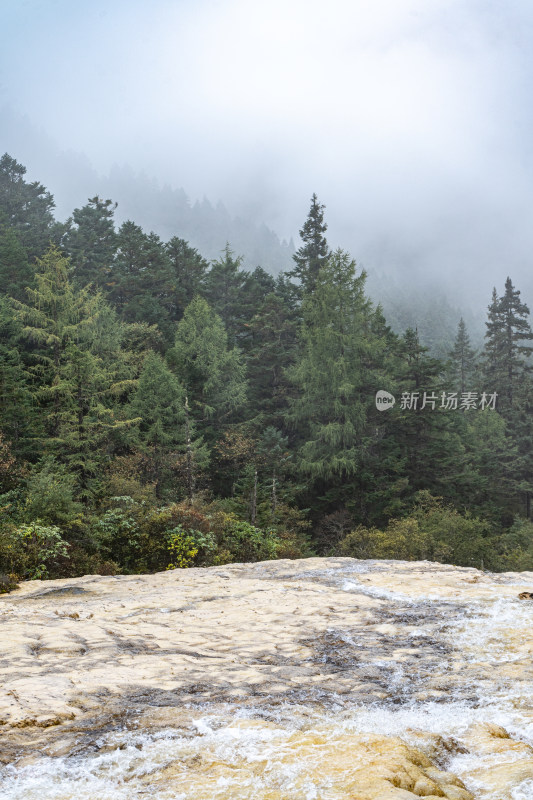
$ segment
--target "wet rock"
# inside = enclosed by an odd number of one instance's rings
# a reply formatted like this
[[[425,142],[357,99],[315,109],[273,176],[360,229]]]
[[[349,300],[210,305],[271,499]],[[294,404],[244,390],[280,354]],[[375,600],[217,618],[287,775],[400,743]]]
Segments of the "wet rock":
[[[531,639],[532,607],[515,601],[523,576],[489,574],[430,563],[364,562],[347,559],[310,559],[176,571],[147,576],[94,576],[47,583],[31,581],[0,599],[0,718],[3,760],[38,772],[41,757],[54,758],[68,774],[70,761],[95,779],[92,795],[113,794],[113,783],[127,775],[132,795],[180,792],[196,800],[224,797],[230,800],[296,800],[308,796],[364,800],[444,797],[459,800],[492,796],[507,800],[532,769],[533,751],[527,732],[533,730]],[[111,775],[103,769],[110,755],[124,769]],[[495,708],[505,727],[488,720]],[[28,790],[27,800],[42,799]]]

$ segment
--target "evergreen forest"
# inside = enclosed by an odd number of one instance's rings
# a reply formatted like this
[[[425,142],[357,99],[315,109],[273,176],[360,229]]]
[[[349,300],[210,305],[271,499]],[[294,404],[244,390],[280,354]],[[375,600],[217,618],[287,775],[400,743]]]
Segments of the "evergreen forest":
[[[26,180],[26,168],[7,153],[0,158],[0,591],[9,590],[18,580],[136,573],[238,562],[325,555],[434,561],[497,570],[533,570],[533,360],[533,339],[528,308],[509,276],[488,297],[484,345],[475,349],[463,319],[445,356],[422,345],[416,327],[396,333],[366,291],[366,275],[351,255],[328,241],[324,205],[313,195],[290,268],[275,277],[260,265],[248,271],[230,244],[212,261],[176,234],[165,241],[130,219],[117,226],[114,201],[95,196],[63,222],[55,220],[53,195],[42,184]]]

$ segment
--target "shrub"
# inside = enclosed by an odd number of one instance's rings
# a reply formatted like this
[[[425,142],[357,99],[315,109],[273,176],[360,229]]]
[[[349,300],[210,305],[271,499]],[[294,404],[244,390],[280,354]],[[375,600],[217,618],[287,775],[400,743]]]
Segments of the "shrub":
[[[17,582],[17,576],[13,574],[6,574],[0,573],[0,594],[7,593],[14,589],[18,588]]]
[[[385,529],[358,527],[342,539],[337,549],[338,554],[360,558],[381,558],[411,560],[425,559],[458,565],[494,568],[498,566],[493,532],[488,522],[471,516],[468,512],[462,515],[456,509],[441,504],[440,499],[432,496],[427,492],[419,492],[416,498],[416,504],[408,517],[390,520]]]
[[[186,533],[182,527],[178,526],[168,533],[168,549],[172,561],[167,565],[167,570],[179,568],[185,568],[191,566],[195,557],[198,553],[198,548],[195,543],[194,537]]]
[[[502,536],[500,541],[501,553],[499,560],[501,569],[511,571],[516,571],[533,570],[533,521],[516,516],[512,525]]]
[[[18,568],[16,572],[26,579],[45,579],[49,577],[49,571],[53,568],[54,562],[59,556],[68,557],[67,549],[69,546],[67,542],[63,540],[60,529],[56,526],[45,526],[38,520],[18,527],[10,532],[19,558]]]

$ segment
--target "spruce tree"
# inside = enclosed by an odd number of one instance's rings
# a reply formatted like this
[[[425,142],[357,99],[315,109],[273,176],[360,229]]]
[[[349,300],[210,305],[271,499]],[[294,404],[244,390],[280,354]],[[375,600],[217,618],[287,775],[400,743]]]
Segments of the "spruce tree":
[[[324,235],[328,225],[324,221],[324,205],[319,203],[317,195],[313,194],[308,216],[300,233],[303,244],[293,256],[295,266],[287,275],[298,280],[300,288],[299,292],[301,296],[314,291],[320,270],[327,262],[331,253]]]
[[[488,315],[485,352],[485,375],[488,391],[498,393],[498,406],[504,414],[513,407],[526,383],[526,378],[533,368],[530,362],[533,346],[529,343],[533,338],[533,333],[528,319],[529,307],[520,301],[520,291],[515,289],[509,276],[506,281],[504,294],[499,298],[494,288]]]
[[[249,398],[250,414],[261,426],[265,424],[270,425],[281,424],[282,416],[286,413],[291,391],[290,382],[287,377],[287,369],[293,365],[296,358],[297,346],[297,325],[282,298],[273,292],[265,297],[262,305],[249,324],[250,337],[252,342],[246,353],[246,359],[249,382]]]
[[[470,339],[463,318],[461,318],[458,327],[457,334],[452,351],[449,353],[450,363],[449,374],[453,384],[453,388],[462,394],[467,391],[473,391],[473,384],[476,366],[475,357],[475,351],[471,348]]]
[[[147,476],[155,485],[156,496],[160,497],[169,477],[169,460],[172,452],[184,447],[186,438],[185,425],[185,392],[183,387],[158,353],[148,352],[139,379],[128,410],[130,418],[139,418],[139,425],[134,431],[132,437],[148,460]]]
[[[20,300],[25,299],[25,289],[32,284],[34,276],[34,269],[30,266],[27,254],[13,228],[3,228],[0,224],[0,292],[13,298]]]
[[[425,489],[454,501],[468,496],[468,461],[462,439],[462,418],[467,415],[460,414],[461,397],[449,400],[451,393],[444,380],[444,363],[430,356],[426,347],[422,346],[416,329],[408,329],[400,341],[399,357],[394,377],[397,383],[398,407],[391,422],[394,426],[391,435],[401,460],[401,471],[406,482],[405,491],[411,496],[416,491]],[[478,412],[472,410],[466,413],[473,414]]]
[[[63,228],[54,221],[53,212],[55,204],[52,196],[43,185],[36,181],[28,183],[25,179],[26,169],[6,152],[0,159],[0,227],[13,229],[25,250],[30,261],[35,257],[42,255],[52,240],[57,240]]]
[[[318,274],[314,293],[306,296],[302,309],[303,321],[300,336],[301,357],[288,373],[299,395],[292,402],[289,417],[303,440],[297,453],[297,467],[300,473],[325,484],[331,481],[342,482],[356,473],[361,462],[362,448],[369,399],[366,390],[367,379],[365,363],[370,359],[372,344],[369,329],[371,306],[364,293],[365,273],[356,275],[355,262],[343,251],[337,250],[323,266]]]
[[[243,290],[249,274],[241,269],[242,257],[236,256],[227,243],[223,255],[220,259],[213,262],[205,281],[205,296],[210,306],[223,322],[228,340],[231,346],[235,346],[242,334],[245,318],[244,313]]]
[[[63,245],[68,255],[74,268],[73,279],[79,287],[91,283],[96,287],[107,289],[112,277],[113,262],[117,245],[117,237],[114,226],[114,212],[117,206],[110,199],[104,200],[96,196],[89,199],[87,204],[81,208],[75,209],[72,216],[68,221],[68,229],[63,239]]]
[[[159,237],[154,233],[146,234],[141,227],[130,221],[126,221],[119,229],[117,237],[117,252],[109,282],[111,301],[125,322],[141,322],[158,326],[169,344],[173,333],[173,327],[168,309],[170,295],[172,291],[172,268],[165,248]]]
[[[80,490],[87,497],[93,492],[94,482],[105,454],[104,443],[110,431],[119,424],[109,403],[109,396],[114,379],[115,353],[108,353],[108,363],[98,353],[99,319],[106,308],[101,295],[92,293],[89,287],[76,291],[70,280],[70,264],[57,247],[51,246],[39,262],[35,288],[27,290],[28,303],[12,300],[16,315],[22,323],[22,336],[27,340],[32,362],[28,370],[34,377],[34,396],[41,415],[43,432],[42,449],[47,453],[68,464],[77,476]]]
[[[193,417],[204,423],[204,428],[214,431],[219,429],[224,420],[228,420],[233,412],[242,407],[246,398],[245,368],[239,350],[228,346],[228,337],[221,318],[213,312],[204,298],[196,297],[186,309],[183,317],[177,327],[175,345],[169,353],[169,359],[180,382],[184,385]]]
[[[208,262],[201,256],[199,252],[188,244],[184,239],[174,236],[165,244],[165,250],[171,266],[171,290],[169,298],[169,312],[172,320],[177,321],[182,318],[184,310],[196,295],[204,293],[206,275],[209,268]]]
[[[23,358],[24,354],[21,345],[21,324],[16,318],[7,298],[0,297],[0,429],[11,443],[11,448],[15,456],[25,459],[36,458],[36,443],[42,431],[32,396],[31,378]]]

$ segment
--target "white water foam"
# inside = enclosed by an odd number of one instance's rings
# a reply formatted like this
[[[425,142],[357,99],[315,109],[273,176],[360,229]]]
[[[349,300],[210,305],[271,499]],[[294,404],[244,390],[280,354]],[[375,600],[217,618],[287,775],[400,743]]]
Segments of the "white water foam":
[[[390,706],[386,702],[340,708],[337,712],[284,705],[269,711],[267,721],[261,726],[262,709],[247,708],[237,713],[235,721],[227,723],[234,706],[219,716],[208,712],[190,720],[195,733],[187,736],[170,729],[151,734],[116,732],[101,737],[100,745],[105,751],[70,757],[40,758],[36,763],[21,767],[9,766],[3,770],[2,800],[128,800],[153,796],[164,800],[193,800],[192,794],[163,786],[151,787],[150,776],[177,762],[183,763],[183,780],[196,757],[227,765],[229,774],[221,775],[210,787],[212,800],[242,797],[260,797],[276,788],[289,800],[316,800],[339,796],[328,790],[328,775],[318,784],[305,777],[311,761],[283,761],[291,753],[291,738],[297,730],[317,731],[333,740],[344,733],[396,735],[415,747],[419,746],[418,732],[449,737],[461,743],[474,723],[502,726],[514,739],[533,746],[533,673],[527,670],[527,647],[533,626],[533,606],[508,598],[469,601],[455,618],[438,620],[428,613],[428,627],[409,630],[412,636],[436,636],[457,650],[466,666],[483,677],[479,702],[474,706],[450,694],[443,702],[414,702],[401,706]],[[445,604],[442,598],[431,595],[414,599],[402,593],[367,586],[350,576],[354,571],[332,570],[320,577],[336,580],[343,591],[365,594],[385,601],[435,611],[435,603]],[[475,770],[499,764],[500,754],[471,752],[455,754],[446,767],[457,774],[479,798],[498,798],[482,782],[469,777]],[[509,800],[533,800],[533,776],[508,789]],[[505,670],[520,666],[526,664],[518,679],[506,678]],[[399,662],[392,680],[401,686],[404,667]],[[506,762],[518,761],[524,756],[520,752],[504,754]],[[342,636],[348,644],[354,644],[354,636],[347,632]],[[521,636],[526,649],[515,647]]]

